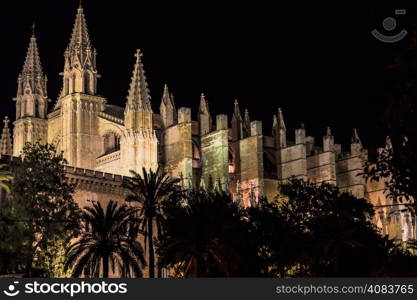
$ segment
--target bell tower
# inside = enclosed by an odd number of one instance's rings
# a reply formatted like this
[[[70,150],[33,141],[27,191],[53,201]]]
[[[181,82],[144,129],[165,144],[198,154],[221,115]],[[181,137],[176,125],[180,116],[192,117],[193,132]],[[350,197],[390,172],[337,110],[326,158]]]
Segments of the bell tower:
[[[142,62],[142,52],[138,49],[135,55],[136,61],[133,70],[124,113],[124,119],[125,127],[121,141],[121,155],[123,174],[130,177],[130,169],[141,174],[143,168],[155,171],[158,167],[158,142],[155,131],[153,128],[153,113],[151,105],[151,100],[144,69]]]
[[[33,30],[22,72],[19,74],[17,84],[18,84],[16,97],[13,99],[16,103],[16,120],[14,123],[14,135],[13,156],[19,156],[26,143],[46,143],[47,139],[47,105],[49,100],[47,96],[47,78],[43,73],[37,45],[37,40]]]
[[[64,54],[64,70],[61,74],[63,77],[63,84],[60,96],[55,106],[55,110],[60,110],[62,133],[61,140],[62,150],[67,161],[72,166],[89,169],[95,169],[95,163],[96,159],[101,153],[101,148],[96,146],[101,144],[102,139],[99,133],[99,113],[105,109],[106,100],[102,97],[96,95],[97,91],[97,79],[100,77],[96,69],[96,51],[92,46],[88,31],[83,8],[80,4],[77,12],[69,44]]]

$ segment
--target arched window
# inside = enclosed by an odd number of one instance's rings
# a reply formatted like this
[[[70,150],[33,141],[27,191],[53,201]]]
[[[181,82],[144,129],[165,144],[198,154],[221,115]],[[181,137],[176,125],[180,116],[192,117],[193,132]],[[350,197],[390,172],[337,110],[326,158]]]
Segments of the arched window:
[[[90,74],[89,72],[85,72],[84,75],[84,93],[90,93],[92,88],[91,87],[91,82],[90,78],[91,80]]]
[[[73,73],[72,78],[72,88],[71,92],[74,93],[76,92],[76,75],[77,74]]]
[[[192,144],[192,167],[195,168],[201,168],[201,152],[197,143],[193,141]]]
[[[65,80],[64,90],[64,94],[67,95],[69,94],[69,80],[67,77]]]
[[[109,133],[104,136],[104,154],[107,154],[121,150],[120,149],[120,137],[117,135],[113,133]]]

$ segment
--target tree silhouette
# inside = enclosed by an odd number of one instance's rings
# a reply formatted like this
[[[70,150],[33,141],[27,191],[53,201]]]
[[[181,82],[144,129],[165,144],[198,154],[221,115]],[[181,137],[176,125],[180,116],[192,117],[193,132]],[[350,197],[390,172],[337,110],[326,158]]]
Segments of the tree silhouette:
[[[84,207],[80,220],[82,228],[79,240],[72,244],[67,253],[67,257],[66,268],[72,268],[72,277],[78,277],[83,274],[88,277],[109,277],[109,269],[114,273],[119,272],[120,276],[125,277],[142,277],[142,269],[145,264],[145,260],[142,245],[138,242],[139,226],[138,220],[136,217],[137,209],[126,205],[118,206],[116,202],[110,201],[107,206],[106,211],[104,211],[100,203],[94,203],[92,207]]]
[[[163,217],[161,213],[161,205],[163,201],[174,197],[181,192],[180,186],[178,184],[181,179],[172,179],[160,169],[155,172],[151,171],[153,170],[147,171],[144,167],[141,175],[131,170],[132,177],[125,179],[123,186],[129,190],[131,194],[126,197],[126,201],[137,203],[139,207],[140,229],[145,233],[145,247],[148,247],[149,278],[155,278],[155,253],[154,246],[155,230],[156,228],[157,237],[160,237],[162,233],[162,223]]]
[[[388,252],[386,244],[389,240],[381,235],[372,221],[374,211],[371,205],[364,199],[357,198],[349,193],[340,192],[337,186],[328,183],[316,184],[293,178],[287,183],[282,185],[281,192],[288,198],[279,203],[279,213],[285,216],[288,221],[299,227],[299,232],[304,244],[303,248],[304,254],[299,255],[299,264],[303,272],[296,272],[295,276],[336,277],[353,277],[372,276],[378,270],[384,269],[385,275],[390,274],[392,265],[383,265],[382,261],[387,263],[393,259],[393,253],[396,248],[396,260],[404,259],[411,263],[416,259],[407,251],[401,252],[399,247],[393,247]],[[402,276],[408,276],[405,271]]]
[[[184,199],[173,199],[164,203],[164,213],[166,218],[164,222],[165,232],[159,244],[158,251],[161,266],[179,269],[184,277],[214,277],[218,276],[227,277],[234,276],[245,258],[241,254],[246,244],[246,231],[245,224],[242,220],[240,210],[237,204],[232,201],[230,195],[223,192],[200,190],[189,191]]]
[[[33,268],[40,266],[34,266],[34,258],[48,247],[49,241],[57,239],[65,239],[77,229],[78,206],[72,198],[75,186],[67,180],[65,169],[66,161],[61,153],[57,153],[53,145],[37,143],[33,144],[27,143],[23,149],[19,159],[13,160],[12,166],[12,174],[13,178],[10,196],[7,201],[11,213],[4,217],[6,222],[13,223],[17,222],[23,225],[27,233],[22,239],[20,247],[26,247],[26,270],[27,276],[31,277]]]

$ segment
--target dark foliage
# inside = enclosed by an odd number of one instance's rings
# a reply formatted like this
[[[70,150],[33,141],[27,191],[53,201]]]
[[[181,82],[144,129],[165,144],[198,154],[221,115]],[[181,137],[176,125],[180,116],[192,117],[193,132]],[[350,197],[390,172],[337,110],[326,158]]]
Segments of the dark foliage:
[[[162,228],[161,223],[163,219],[161,212],[161,206],[162,202],[168,199],[174,199],[181,193],[181,189],[178,185],[180,179],[171,179],[160,168],[155,173],[151,170],[148,172],[144,167],[141,175],[131,170],[132,178],[126,178],[122,185],[130,191],[130,195],[127,196],[126,201],[138,204],[139,208],[139,212],[140,228],[145,235],[145,245],[148,249],[149,277],[154,278],[155,276],[155,260],[154,239],[155,237],[159,238],[162,234]]]
[[[118,272],[122,277],[142,277],[142,269],[145,264],[145,260],[142,247],[138,240],[139,230],[139,224],[136,215],[138,209],[124,205],[119,207],[116,202],[110,201],[107,206],[106,212],[104,211],[100,203],[94,203],[92,207],[84,207],[80,220],[82,228],[81,233],[77,241],[72,244],[67,254],[67,258],[66,267],[72,267],[72,277],[78,277],[82,275],[89,277],[109,277],[109,271],[114,273]]]

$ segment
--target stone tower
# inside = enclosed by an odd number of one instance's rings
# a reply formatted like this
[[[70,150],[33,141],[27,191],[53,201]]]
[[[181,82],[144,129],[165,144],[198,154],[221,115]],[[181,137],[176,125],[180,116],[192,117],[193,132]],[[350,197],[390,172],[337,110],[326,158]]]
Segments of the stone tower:
[[[124,113],[124,123],[125,127],[121,141],[121,157],[123,174],[130,175],[130,170],[134,170],[138,173],[142,173],[142,168],[154,170],[158,169],[158,151],[157,147],[158,141],[153,126],[153,113],[151,105],[150,97],[143,65],[141,59],[142,55],[139,48],[135,54],[136,58]]]
[[[212,119],[210,113],[209,106],[204,94],[201,94],[200,101],[198,117],[200,131],[200,135],[202,136],[208,134],[212,129]]]
[[[29,45],[24,65],[22,71],[18,77],[17,96],[13,99],[16,103],[16,120],[14,124],[14,141],[13,156],[19,156],[24,146],[27,142],[32,143],[38,142],[42,143],[46,143],[47,137],[47,121],[46,119],[48,99],[47,94],[47,78],[43,73],[37,45],[37,41],[34,32],[33,33]]]
[[[64,72],[60,74],[63,76],[63,88],[60,95],[63,97],[73,93],[82,93],[91,95],[95,95],[97,91],[97,80],[101,76],[97,73],[96,64],[96,50],[92,48],[91,42],[89,37],[88,30],[83,10],[81,6],[78,8],[70,42],[64,54]]]
[[[104,110],[106,101],[104,98],[95,95],[97,91],[97,80],[99,76],[96,69],[96,51],[92,47],[82,6],[77,9],[77,12],[71,38],[64,55],[64,72],[60,74],[63,76],[63,86],[60,97],[57,102],[54,110],[61,110],[62,133],[61,140],[62,150],[69,164],[73,166],[91,169],[95,169],[95,161],[102,151],[102,149],[96,145],[101,145],[101,138],[99,134],[99,125],[98,114]]]
[[[166,85],[165,84],[163,94],[160,106],[160,110],[161,120],[164,128],[170,127],[171,126],[177,123],[177,113],[174,101],[172,94],[169,93],[168,86]]]
[[[9,127],[8,125],[10,121],[7,116],[6,116],[4,120],[3,119],[4,127],[1,135],[0,142],[0,154],[3,155],[9,155],[11,156],[13,154],[12,141],[10,132]]]

